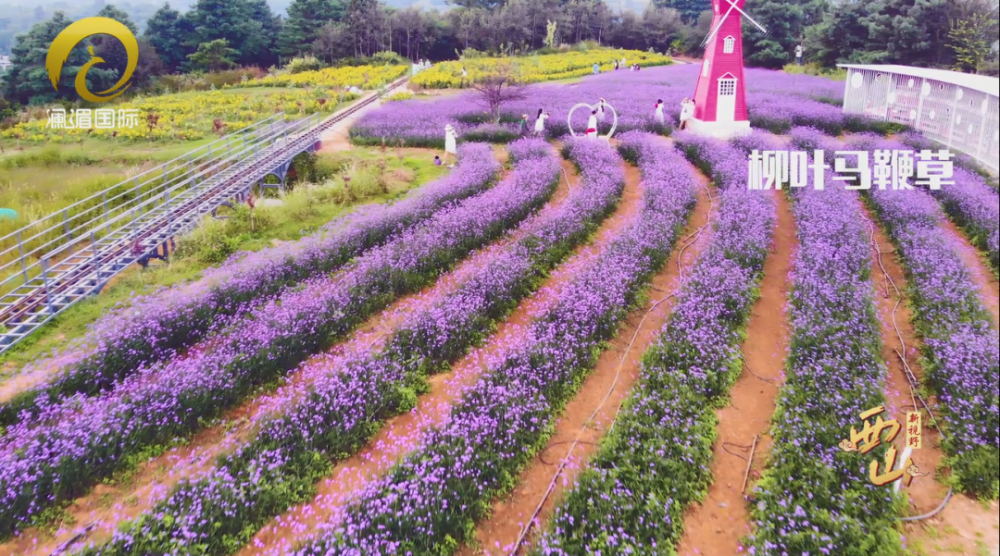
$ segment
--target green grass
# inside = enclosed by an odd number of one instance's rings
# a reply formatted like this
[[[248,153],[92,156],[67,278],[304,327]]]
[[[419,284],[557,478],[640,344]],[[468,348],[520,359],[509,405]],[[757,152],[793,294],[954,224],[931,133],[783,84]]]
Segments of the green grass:
[[[381,202],[398,197],[418,185],[442,176],[448,170],[433,165],[433,153],[413,149],[380,151],[365,149],[318,156],[315,165],[318,184],[301,184],[284,196],[280,205],[271,206],[269,201],[259,201],[252,218],[246,207],[219,213],[230,217],[225,220],[208,219],[191,234],[178,240],[178,250],[167,264],[154,260],[146,270],[134,268],[120,274],[101,294],[80,302],[46,325],[0,358],[0,381],[14,373],[26,363],[83,335],[90,324],[116,305],[141,294],[198,277],[203,270],[220,262],[237,250],[258,250],[281,241],[295,241],[352,208],[366,203]],[[346,183],[343,176],[351,177]]]

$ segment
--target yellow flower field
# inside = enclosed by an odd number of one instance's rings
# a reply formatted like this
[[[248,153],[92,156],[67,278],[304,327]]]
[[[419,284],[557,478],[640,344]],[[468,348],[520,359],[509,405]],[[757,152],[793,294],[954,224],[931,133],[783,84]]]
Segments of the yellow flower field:
[[[119,110],[137,110],[140,124],[132,128],[104,129],[47,129],[47,116],[19,124],[0,133],[0,139],[28,142],[75,143],[86,137],[126,140],[196,140],[216,134],[215,119],[224,125],[223,133],[238,131],[278,112],[285,112],[289,120],[315,113],[330,113],[340,108],[339,103],[353,100],[358,97],[344,91],[347,86],[373,90],[400,78],[410,68],[403,66],[361,66],[327,69],[291,75],[270,76],[246,82],[236,87],[213,91],[177,93],[151,97],[136,97],[126,101],[98,107]],[[159,117],[152,128],[147,124],[150,113]]]
[[[116,136],[118,140],[197,140],[216,133],[215,120],[224,126],[222,133],[236,132],[278,112],[285,112],[289,119],[319,112],[328,113],[336,110],[340,100],[353,100],[356,96],[337,91],[319,89],[257,90],[248,91],[244,89],[173,94],[144,98],[139,97],[123,103],[111,105],[117,110],[136,109],[139,115],[139,125],[131,128],[105,129],[46,129],[47,120],[43,118],[20,124],[3,132],[2,137],[30,142],[74,143],[86,137],[106,138],[110,139]],[[158,116],[155,126],[149,127],[149,113]]]
[[[335,88],[356,87],[363,89],[374,89],[384,86],[401,77],[409,70],[409,66],[395,65],[367,66],[331,68],[294,74],[271,75],[258,79],[249,80],[239,87],[307,87],[311,86]]]
[[[480,58],[463,61],[441,62],[411,78],[411,83],[417,86],[433,89],[456,88],[466,87],[475,82],[476,78],[489,73],[490,69],[501,60],[508,61],[515,67],[524,83],[534,83],[586,76],[591,74],[594,63],[599,63],[602,72],[613,70],[614,61],[625,58],[628,65],[636,63],[643,67],[671,64],[671,58],[660,54],[628,50],[601,49],[588,51],[578,51],[521,58]],[[463,65],[469,76],[462,76]]]

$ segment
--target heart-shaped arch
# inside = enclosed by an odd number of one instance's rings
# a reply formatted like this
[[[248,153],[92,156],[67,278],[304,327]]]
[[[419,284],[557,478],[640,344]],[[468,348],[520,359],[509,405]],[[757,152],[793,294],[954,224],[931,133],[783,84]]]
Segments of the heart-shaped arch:
[[[582,107],[588,108],[589,113],[599,108],[599,106],[587,104],[588,103],[578,103],[570,109],[567,119],[568,128],[572,137],[577,137],[577,134],[573,131],[572,122],[572,116],[575,111],[576,110]],[[615,132],[617,127],[618,119],[617,113],[613,107],[607,103],[603,103],[606,108],[611,110],[613,117],[613,121],[611,129],[606,136],[598,136],[602,139],[609,141],[612,136]]]

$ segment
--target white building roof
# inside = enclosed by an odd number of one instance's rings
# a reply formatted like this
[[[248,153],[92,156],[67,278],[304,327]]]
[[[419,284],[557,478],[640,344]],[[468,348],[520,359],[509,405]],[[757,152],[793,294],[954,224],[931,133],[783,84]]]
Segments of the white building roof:
[[[1000,78],[944,70],[893,65],[838,64],[839,67],[850,69],[868,70],[905,75],[917,78],[923,78],[952,84],[994,96],[1000,96]]]

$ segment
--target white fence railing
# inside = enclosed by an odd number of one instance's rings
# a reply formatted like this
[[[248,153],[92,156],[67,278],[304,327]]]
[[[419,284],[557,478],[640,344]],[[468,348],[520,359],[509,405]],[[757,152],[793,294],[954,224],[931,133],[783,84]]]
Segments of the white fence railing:
[[[908,67],[848,66],[843,109],[845,113],[862,115],[871,118],[908,125],[926,137],[972,157],[994,172],[1000,170],[998,159],[1000,148],[1000,102],[997,95],[947,79],[948,72],[930,71],[912,67],[912,72],[906,73]]]

